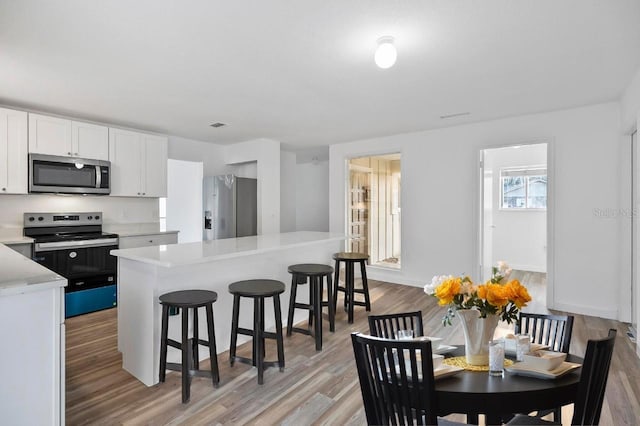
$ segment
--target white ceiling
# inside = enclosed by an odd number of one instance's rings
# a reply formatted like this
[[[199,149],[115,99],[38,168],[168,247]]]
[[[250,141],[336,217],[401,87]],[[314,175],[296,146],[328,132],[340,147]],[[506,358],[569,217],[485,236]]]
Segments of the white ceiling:
[[[262,0],[250,1],[174,0],[0,0],[0,103],[51,112],[218,143],[229,143],[261,137],[276,139],[293,149],[536,112],[553,110],[617,99],[640,65],[640,0],[560,0],[322,1]],[[378,37],[389,34],[395,36],[399,59],[393,68],[384,71],[374,66],[373,55]],[[439,116],[470,111],[468,116],[444,120]],[[218,121],[229,125],[218,130],[208,125]]]

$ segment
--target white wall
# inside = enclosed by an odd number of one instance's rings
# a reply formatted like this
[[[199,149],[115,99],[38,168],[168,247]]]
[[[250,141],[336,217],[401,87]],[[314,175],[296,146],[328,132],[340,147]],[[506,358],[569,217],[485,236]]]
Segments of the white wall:
[[[492,182],[492,200],[491,217],[484,217],[492,226],[492,257],[490,265],[495,265],[497,261],[502,260],[507,261],[512,268],[527,271],[546,272],[546,255],[547,236],[546,215],[546,210],[500,210],[500,169],[505,168],[541,165],[545,166],[547,159],[546,145],[542,144],[533,145],[524,145],[516,149],[511,147],[485,150],[485,171],[491,170]]]
[[[168,157],[172,159],[187,161],[197,161],[203,163],[203,176],[213,176],[232,173],[232,169],[224,163],[224,146],[219,145],[212,143],[205,142],[182,138],[174,136],[169,136]]]
[[[619,205],[617,189],[619,184],[618,164],[620,129],[620,107],[618,103],[607,103],[582,108],[524,116],[422,132],[410,133],[330,146],[330,229],[336,232],[345,232],[345,167],[347,157],[398,152],[402,153],[402,246],[403,259],[401,272],[389,271],[382,274],[372,270],[372,277],[422,286],[436,274],[478,273],[477,261],[478,157],[480,149],[540,139],[547,140],[555,162],[554,201],[556,205],[554,222],[553,261],[550,265],[550,308],[617,319],[620,302],[618,218],[603,217],[599,212],[608,208],[616,209]]]
[[[296,198],[296,184],[297,180],[296,169],[296,153],[287,151],[281,151],[280,169],[281,173],[281,183],[280,200],[281,204],[280,211],[280,232],[292,232],[297,230],[296,225],[296,211],[297,207]],[[327,189],[327,198],[328,196],[328,187]]]
[[[203,209],[203,163],[169,159],[167,175],[168,185],[166,220],[167,229],[178,230],[178,243],[184,243],[202,241],[204,224]]]
[[[258,224],[258,234],[280,233],[280,143],[269,139],[257,139],[224,147],[223,154],[224,163],[229,165],[257,161],[258,195],[258,209],[259,213]]]
[[[23,228],[23,212],[78,212],[99,211],[103,212],[103,223],[137,223],[158,222],[158,198],[144,198],[100,196],[57,195],[46,194],[31,194],[27,195],[0,195],[0,226],[10,228]]]
[[[621,96],[621,112],[622,130],[624,134],[631,133],[632,129],[637,129],[638,115],[640,112],[640,70],[639,68],[634,77]]]
[[[297,209],[296,212],[296,229],[300,231],[323,231],[325,232],[329,230],[329,161],[315,161],[296,165],[296,172],[295,188]]]
[[[169,158],[188,161],[203,161],[203,176],[211,176],[234,173],[245,175],[254,175],[258,180],[258,234],[276,233],[280,231],[280,143],[269,139],[259,139],[226,146],[176,137],[169,137]]]

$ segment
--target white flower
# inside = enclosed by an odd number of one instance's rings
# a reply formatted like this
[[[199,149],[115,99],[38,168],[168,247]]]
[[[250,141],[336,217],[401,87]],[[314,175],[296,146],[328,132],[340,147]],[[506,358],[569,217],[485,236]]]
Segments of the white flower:
[[[498,261],[497,264],[498,271],[499,271],[501,275],[505,275],[505,274],[507,270],[510,271],[509,265],[504,261]]]
[[[433,295],[435,293],[435,289],[443,282],[448,279],[455,278],[451,275],[439,275],[441,276],[436,275],[432,279],[431,283],[424,286],[424,292],[429,295]]]

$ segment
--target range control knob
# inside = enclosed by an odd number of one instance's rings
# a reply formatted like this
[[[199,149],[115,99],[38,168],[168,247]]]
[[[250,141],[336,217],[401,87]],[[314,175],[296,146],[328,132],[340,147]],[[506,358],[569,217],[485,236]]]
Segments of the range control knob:
[[[92,220],[93,218],[93,216],[88,216],[87,218],[88,220]]]
[[[43,221],[44,219],[44,217],[40,216],[39,218],[38,216],[38,221]]]
[[[95,218],[97,220],[101,219],[100,218],[100,216],[96,215]]]
[[[29,217],[28,220],[30,222],[32,222],[36,219],[33,217]]]

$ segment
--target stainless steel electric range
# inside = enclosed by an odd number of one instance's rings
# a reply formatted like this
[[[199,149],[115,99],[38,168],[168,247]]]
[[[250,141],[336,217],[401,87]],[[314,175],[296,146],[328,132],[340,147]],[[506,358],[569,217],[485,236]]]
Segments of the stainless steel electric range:
[[[81,213],[24,213],[24,235],[34,238],[33,260],[64,277],[69,281],[65,291],[65,315],[69,317],[116,306],[117,258],[109,254],[110,250],[118,248],[118,234],[102,233],[102,212],[85,212]]]

